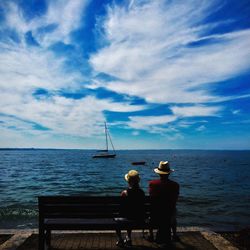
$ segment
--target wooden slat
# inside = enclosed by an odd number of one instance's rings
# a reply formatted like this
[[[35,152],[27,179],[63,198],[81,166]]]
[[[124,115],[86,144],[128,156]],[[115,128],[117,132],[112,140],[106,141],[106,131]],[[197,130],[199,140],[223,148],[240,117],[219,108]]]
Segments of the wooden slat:
[[[39,207],[40,223],[42,223],[43,218],[96,218],[105,218],[119,217],[120,203],[125,199],[122,197],[112,197],[114,196],[106,197],[98,197],[60,196],[47,196],[43,197],[38,197],[39,201]],[[151,197],[145,197],[145,206],[146,214],[150,214],[150,205]]]
[[[124,197],[114,196],[39,196],[38,198],[39,202],[46,203],[51,203],[49,202],[56,203],[101,203],[106,204],[115,203],[119,203],[121,199],[124,199]],[[152,198],[148,196],[145,197],[145,201],[146,203],[148,202],[150,203]]]
[[[99,204],[97,205],[92,205],[94,204],[88,205],[90,204],[82,205],[74,205],[66,204],[68,205],[62,204],[64,205],[47,205],[43,207],[43,212],[46,213],[55,212],[60,211],[61,213],[74,212],[80,212],[85,213],[83,212],[90,213],[96,213],[103,212],[101,213],[108,212],[114,212],[118,211],[120,207],[119,204],[115,205],[106,205],[104,206]]]
[[[120,201],[121,197],[117,196],[94,196],[40,196],[39,195],[38,200],[44,203],[86,203],[101,203],[105,204],[112,203],[112,202],[117,203]]]

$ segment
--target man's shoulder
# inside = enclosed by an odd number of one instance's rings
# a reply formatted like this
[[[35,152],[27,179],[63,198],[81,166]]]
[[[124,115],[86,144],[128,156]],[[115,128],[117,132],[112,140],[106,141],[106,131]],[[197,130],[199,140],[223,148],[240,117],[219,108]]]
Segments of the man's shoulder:
[[[172,180],[170,180],[168,181],[172,184],[171,185],[178,187],[179,187],[179,184],[176,182]]]
[[[148,183],[151,185],[157,185],[161,183],[160,179],[154,179],[156,180],[152,180]]]

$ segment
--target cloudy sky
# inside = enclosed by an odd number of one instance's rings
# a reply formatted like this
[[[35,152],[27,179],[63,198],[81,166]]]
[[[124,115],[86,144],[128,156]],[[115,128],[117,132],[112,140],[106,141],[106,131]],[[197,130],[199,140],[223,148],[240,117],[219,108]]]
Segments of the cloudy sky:
[[[103,125],[106,120],[116,149],[176,149],[180,148],[203,149],[250,149],[250,0],[179,0],[151,0],[118,1],[74,0],[1,0],[0,5],[0,147],[82,148],[98,148],[104,146]]]

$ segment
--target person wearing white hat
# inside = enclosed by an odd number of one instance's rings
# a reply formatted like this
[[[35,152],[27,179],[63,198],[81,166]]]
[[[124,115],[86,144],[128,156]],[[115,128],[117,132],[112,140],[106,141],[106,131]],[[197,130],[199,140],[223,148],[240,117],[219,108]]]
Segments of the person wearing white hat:
[[[138,171],[134,170],[130,170],[124,177],[128,184],[128,188],[122,191],[121,196],[125,198],[121,205],[121,209],[120,214],[123,218],[116,218],[115,220],[119,223],[125,223],[131,221],[142,221],[145,219],[145,215],[144,202],[145,194],[143,190],[139,187],[140,177]],[[131,229],[127,229],[127,235],[125,239],[126,240],[123,240],[121,235],[121,231],[119,230],[115,231],[117,232],[118,240],[116,244],[117,246],[122,247],[125,245],[128,246],[132,246],[132,242],[131,237],[132,230]]]
[[[176,182],[169,179],[169,175],[175,170],[170,169],[170,165],[168,161],[161,161],[158,167],[154,169],[154,172],[158,174],[160,178],[149,182],[149,192],[150,196],[154,198],[154,203],[151,216],[153,222],[157,224],[158,228],[156,239],[157,242],[162,243],[171,244],[171,223],[173,226],[173,239],[175,240],[178,238],[176,234],[176,223],[173,223],[173,218],[176,219],[175,214],[176,208],[176,204],[179,194],[179,184]],[[150,237],[153,238],[152,230]]]

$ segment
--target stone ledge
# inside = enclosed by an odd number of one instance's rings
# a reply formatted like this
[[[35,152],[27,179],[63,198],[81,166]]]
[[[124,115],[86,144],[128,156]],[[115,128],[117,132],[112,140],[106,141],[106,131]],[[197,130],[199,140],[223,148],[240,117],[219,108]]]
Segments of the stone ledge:
[[[201,233],[205,239],[206,239],[212,243],[218,250],[226,250],[224,249],[231,250],[236,250],[239,248],[234,247],[230,242],[220,235],[214,232],[203,232],[205,231],[201,232]]]

